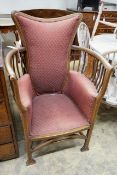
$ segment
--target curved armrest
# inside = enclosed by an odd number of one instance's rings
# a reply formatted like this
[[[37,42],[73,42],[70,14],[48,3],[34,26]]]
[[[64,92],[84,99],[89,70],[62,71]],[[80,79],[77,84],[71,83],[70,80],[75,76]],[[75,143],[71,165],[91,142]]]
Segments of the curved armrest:
[[[79,109],[82,111],[89,121],[90,121],[92,114],[94,105],[95,105],[97,95],[98,95],[95,87],[91,81],[82,74],[79,72],[74,71],[70,71],[69,74],[68,84],[67,84],[66,88],[65,93],[72,98],[74,102],[78,105]]]
[[[32,101],[34,94],[33,95],[33,90],[31,81],[30,76],[29,74],[25,74],[20,78],[19,78],[17,82],[18,82],[19,95],[20,95],[21,102],[24,107],[28,109],[29,108],[32,106]]]
[[[21,75],[18,69],[19,69],[18,64],[19,57],[17,57],[18,52],[19,53],[23,53],[25,52],[25,48],[21,47],[22,48],[16,48],[12,50],[7,54],[6,61],[6,67],[12,83],[12,86],[15,97],[16,102],[18,106],[22,112],[26,112],[30,109],[32,108],[32,103],[33,93],[32,86],[29,74],[27,74]],[[16,65],[14,65],[14,59],[16,59]],[[16,73],[16,69],[18,70]],[[21,70],[21,65],[20,68]]]
[[[32,116],[32,102],[34,95],[33,89],[31,81],[30,76],[29,74],[26,74],[24,75],[20,78],[18,79],[17,84],[18,84],[19,96],[22,106],[25,108],[28,114],[29,123],[30,123]]]
[[[108,62],[101,54],[97,53],[94,51],[90,49],[81,47],[80,46],[72,45],[71,50],[74,51],[80,51],[81,53],[81,51],[85,52],[90,55],[94,57],[95,59],[99,61],[103,64],[105,68],[112,72],[112,67]]]
[[[29,74],[23,74],[27,71],[23,71],[25,66],[23,61],[21,60],[25,58],[23,56],[22,58],[22,53],[24,56],[25,52],[25,48],[21,47],[23,48],[16,48],[12,50],[7,54],[6,60],[5,64],[6,63],[7,72],[8,72],[10,78],[13,91],[15,99],[15,100],[20,111],[21,116],[20,114],[22,120],[25,121],[22,123],[26,123],[28,120],[29,126],[31,121],[32,115],[32,101],[35,94],[34,93],[31,81],[30,76]],[[28,130],[29,133],[29,128],[27,128]],[[28,127],[27,124],[26,127]]]
[[[79,62],[78,71],[80,71],[84,74],[77,73],[78,77],[75,75],[70,75],[70,81],[72,85],[72,87],[70,87],[69,93],[71,93],[71,97],[75,99],[75,101],[79,106],[86,116],[91,119],[91,122],[92,122],[95,120],[96,114],[99,108],[102,98],[104,95],[108,85],[109,79],[114,70],[112,67],[103,56],[97,53],[92,50],[87,48],[83,48],[78,46],[74,46],[74,44],[71,49],[72,49],[71,55],[72,54],[72,52],[75,57],[75,59],[79,58]],[[80,53],[83,53],[83,57],[84,63],[80,70],[79,68],[81,65],[80,63],[82,58],[82,54]],[[87,112],[88,108],[89,105],[89,109],[92,108],[94,108],[93,113],[91,112]],[[96,89],[97,93],[97,96],[94,92],[94,94],[91,93],[95,91]],[[96,99],[96,103],[94,103],[94,99]],[[94,104],[95,104],[94,107],[92,107],[93,105]],[[78,83],[73,83],[73,82],[77,82]],[[71,92],[74,91],[76,92]]]

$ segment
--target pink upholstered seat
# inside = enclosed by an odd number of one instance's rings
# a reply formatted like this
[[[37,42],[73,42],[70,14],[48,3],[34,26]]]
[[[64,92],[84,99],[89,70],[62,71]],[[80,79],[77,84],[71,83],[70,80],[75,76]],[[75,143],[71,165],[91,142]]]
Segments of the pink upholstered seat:
[[[71,129],[82,127],[88,125],[90,125],[89,124],[86,117],[83,114],[78,108],[76,104],[69,98],[66,95],[62,94],[44,94],[46,95],[41,95],[34,98],[33,101],[33,114],[31,126],[30,131],[30,135],[33,136],[37,136],[48,135],[53,133],[55,136],[55,133],[59,133],[67,131]]]
[[[64,94],[59,94],[55,93],[51,94],[45,94],[37,96],[33,96],[33,89],[31,81],[30,76],[28,73],[23,76],[18,80],[18,84],[21,101],[24,107],[28,108],[28,112],[30,127],[30,135],[36,137],[34,136],[39,136],[64,132],[68,131],[68,130],[86,126],[87,125],[89,125],[90,119],[91,114],[92,116],[93,107],[97,94],[97,92],[92,82],[87,79],[84,75],[75,71],[69,71],[68,81],[64,90]]]

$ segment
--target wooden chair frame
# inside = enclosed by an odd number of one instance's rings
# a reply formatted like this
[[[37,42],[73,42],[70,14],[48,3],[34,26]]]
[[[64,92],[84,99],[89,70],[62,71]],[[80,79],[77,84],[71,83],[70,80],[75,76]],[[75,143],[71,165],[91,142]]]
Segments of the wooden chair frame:
[[[19,93],[17,80],[21,76],[27,72],[26,64],[27,60],[27,58],[26,51],[24,47],[20,48],[16,48],[10,51],[7,56],[6,59],[6,67],[10,78],[13,91],[15,100],[19,109],[20,114],[23,125],[25,141],[25,145],[28,157],[27,164],[28,165],[35,163],[35,161],[32,157],[32,153],[44,147],[45,146],[50,144],[54,142],[62,141],[66,139],[75,138],[84,139],[85,141],[83,146],[80,151],[85,151],[89,149],[89,143],[94,125],[95,120],[98,109],[103,96],[106,90],[110,76],[113,70],[113,69],[109,63],[101,56],[97,54],[93,51],[89,49],[83,48],[77,46],[73,46],[71,50],[71,56],[74,61],[74,65],[77,59],[79,59],[79,63],[80,64],[80,59],[79,52],[85,52],[85,53],[90,55],[90,59],[92,55],[93,58],[94,56],[93,66],[92,64],[92,69],[90,72],[90,76],[87,72],[88,67],[85,71],[84,68],[85,66],[83,65],[81,72],[85,74],[95,86],[97,90],[98,96],[97,94],[96,100],[94,106],[90,124],[86,126],[81,128],[77,128],[66,132],[50,135],[46,135],[43,137],[31,137],[29,134],[28,118],[27,113],[27,109],[22,105]],[[40,143],[36,146],[32,145],[34,144],[32,143],[38,141]],[[84,130],[88,131],[86,132],[88,133],[83,133]],[[78,71],[80,66],[79,64],[78,66]],[[84,63],[85,65],[85,60]]]

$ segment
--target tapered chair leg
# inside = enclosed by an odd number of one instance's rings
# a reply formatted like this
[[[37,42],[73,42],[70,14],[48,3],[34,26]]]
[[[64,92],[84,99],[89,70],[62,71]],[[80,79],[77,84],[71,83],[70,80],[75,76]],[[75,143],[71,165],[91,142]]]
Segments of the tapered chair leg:
[[[28,154],[30,153],[26,153],[29,155],[27,155],[28,159],[27,158],[26,165],[28,166],[36,163],[36,162],[32,157],[32,153]]]
[[[26,144],[27,158],[26,165],[28,166],[36,163],[36,161],[32,158],[31,145],[31,141],[30,143],[26,142],[28,143],[24,143]]]
[[[89,129],[88,129],[86,137],[87,137],[85,140],[85,142],[82,148],[81,149],[82,152],[90,150],[89,149],[89,143],[91,138],[93,127],[93,126]]]

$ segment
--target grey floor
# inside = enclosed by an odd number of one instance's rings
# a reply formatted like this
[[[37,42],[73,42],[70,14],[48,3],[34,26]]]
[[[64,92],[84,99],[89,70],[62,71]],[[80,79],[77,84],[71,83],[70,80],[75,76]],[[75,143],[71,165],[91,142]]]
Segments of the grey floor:
[[[19,158],[7,161],[1,162],[0,165],[0,175],[56,175],[117,175],[117,109],[106,109],[103,105],[97,117],[97,120],[93,132],[92,138],[90,144],[90,150],[86,152],[79,152],[83,142],[82,140],[74,140],[66,141],[50,145],[44,148],[41,151],[34,155],[35,161],[36,159],[36,164],[27,167],[25,164],[26,160],[26,156],[24,148],[24,143],[22,137],[21,127],[19,127],[18,132],[21,135],[18,137],[19,141],[19,148],[20,154]]]

